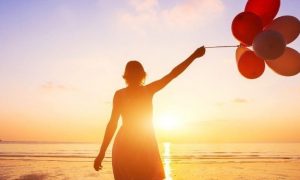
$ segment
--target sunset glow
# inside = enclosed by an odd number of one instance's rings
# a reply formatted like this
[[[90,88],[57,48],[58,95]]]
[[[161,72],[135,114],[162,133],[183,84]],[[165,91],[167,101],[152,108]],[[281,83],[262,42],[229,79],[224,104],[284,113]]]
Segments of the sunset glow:
[[[104,0],[76,1],[55,0],[49,1],[27,0],[29,1],[0,1],[0,91],[0,139],[4,140],[94,142],[101,140],[110,117],[114,92],[127,86],[122,77],[126,63],[130,60],[139,60],[143,65],[147,74],[146,84],[162,78],[200,46],[235,45],[239,43],[231,34],[231,22],[236,15],[242,11],[247,1],[217,0],[169,0],[165,1],[151,0],[136,0],[108,1]],[[205,56],[196,60],[185,72],[156,94],[153,100],[153,119],[158,141],[170,140],[177,142],[300,142],[300,113],[299,109],[300,95],[300,75],[289,77],[280,76],[267,67],[263,75],[255,80],[246,79],[238,72],[235,55],[235,48],[224,48],[222,49],[207,49]],[[290,15],[300,18],[299,1],[287,1],[283,1],[277,16]],[[288,45],[300,52],[300,43],[299,38]]]
[[[156,120],[154,120],[154,125],[158,130],[169,131],[180,130],[181,126],[180,128],[181,123],[179,119],[175,116],[174,115],[166,114],[167,115],[163,115]]]

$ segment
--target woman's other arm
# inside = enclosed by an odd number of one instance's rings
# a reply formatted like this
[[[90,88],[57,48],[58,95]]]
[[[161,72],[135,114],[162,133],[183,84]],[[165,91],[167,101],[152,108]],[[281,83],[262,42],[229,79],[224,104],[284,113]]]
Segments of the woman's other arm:
[[[101,166],[102,161],[104,158],[106,150],[112,138],[113,137],[117,127],[118,121],[120,115],[119,106],[119,97],[118,92],[116,92],[113,99],[113,107],[110,120],[108,124],[107,125],[104,137],[102,143],[100,151],[94,162],[94,169],[97,171],[102,168],[102,164]]]

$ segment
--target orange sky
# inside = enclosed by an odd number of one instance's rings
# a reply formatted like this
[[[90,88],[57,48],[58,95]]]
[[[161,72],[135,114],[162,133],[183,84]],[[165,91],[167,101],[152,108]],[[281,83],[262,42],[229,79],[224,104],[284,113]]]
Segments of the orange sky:
[[[43,3],[36,1],[21,2],[17,4],[6,2],[0,2],[0,25],[0,90],[0,139],[7,140],[62,141],[79,141],[100,142],[111,111],[111,102],[114,91],[125,86],[122,75],[126,61],[136,58],[142,62],[148,75],[146,82],[150,82],[164,75],[201,45],[233,45],[238,43],[232,36],[230,28],[233,17],[243,10],[246,1],[233,2],[229,0],[187,0],[183,1],[131,0],[114,3],[101,0],[87,3],[80,1],[51,1]],[[235,49],[209,49],[204,57],[192,64],[190,68],[156,96],[154,100],[154,119],[159,141],[187,142],[300,142],[300,75],[285,77],[276,74],[268,68],[260,78],[253,80],[246,79],[239,74],[235,60]],[[278,16],[289,14],[299,18],[299,1],[283,1]],[[169,121],[172,126],[172,119],[174,128],[167,129],[158,121]],[[299,38],[289,46],[299,50],[300,43]]]

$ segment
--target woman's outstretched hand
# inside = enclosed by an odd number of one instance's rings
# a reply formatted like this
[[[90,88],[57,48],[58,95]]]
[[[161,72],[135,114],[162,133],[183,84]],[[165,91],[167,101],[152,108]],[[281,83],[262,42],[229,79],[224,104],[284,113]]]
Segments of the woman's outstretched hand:
[[[98,171],[102,169],[102,165],[101,164],[104,158],[104,156],[99,155],[95,158],[94,163],[94,168],[97,172]]]
[[[203,46],[195,50],[195,52],[190,56],[193,57],[195,59],[201,57],[205,54],[205,47]]]

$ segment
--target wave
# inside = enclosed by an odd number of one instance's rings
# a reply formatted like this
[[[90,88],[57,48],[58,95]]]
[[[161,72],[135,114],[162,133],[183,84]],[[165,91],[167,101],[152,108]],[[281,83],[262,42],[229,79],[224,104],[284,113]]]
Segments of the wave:
[[[161,156],[162,159],[174,161],[197,160],[300,160],[300,156],[298,155],[272,155],[246,154],[238,153],[234,154],[226,155],[223,153],[218,153],[220,154],[204,155],[175,155]],[[5,153],[0,153],[0,159],[11,160],[17,160],[15,159],[22,160],[20,159],[26,160],[30,159],[33,160],[46,159],[51,160],[64,159],[68,159],[76,161],[76,160],[85,159],[92,159],[96,157],[92,155],[74,154],[54,154],[56,153],[50,154],[32,154],[28,153],[24,154],[14,154],[10,153],[4,154]],[[111,161],[112,156],[106,156],[104,161]]]

